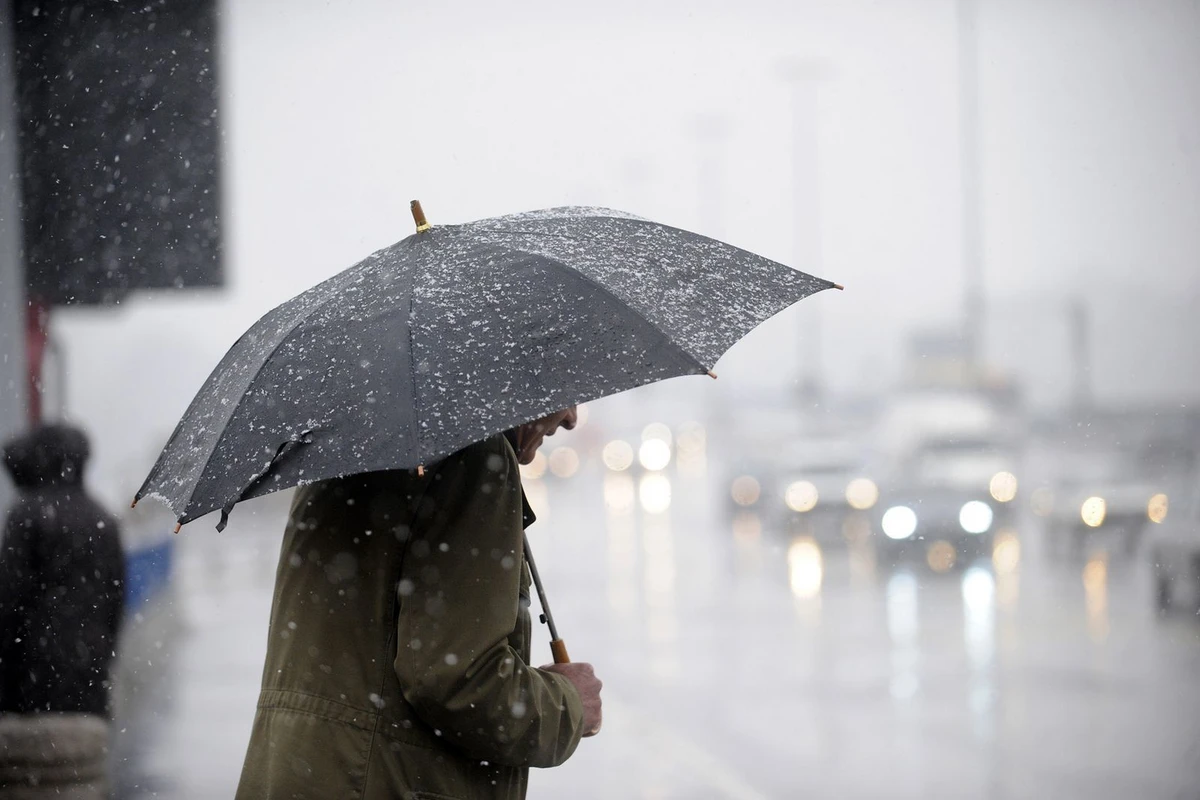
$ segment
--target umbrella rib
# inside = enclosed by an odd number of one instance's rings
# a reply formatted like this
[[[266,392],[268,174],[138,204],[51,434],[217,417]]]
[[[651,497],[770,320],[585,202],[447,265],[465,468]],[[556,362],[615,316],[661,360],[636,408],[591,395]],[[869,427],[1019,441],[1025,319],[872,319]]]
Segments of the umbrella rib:
[[[548,263],[557,265],[580,281],[586,283],[625,308],[635,315],[660,336],[664,342],[691,362],[702,373],[707,373],[710,369],[679,344],[658,325],[639,310],[609,288],[559,258],[538,253],[537,257],[544,259]]]
[[[534,254],[563,267],[625,306],[663,336],[668,342],[685,355],[698,367],[700,372],[711,374],[711,368],[678,344],[655,323],[639,310],[602,284],[558,258],[540,253]],[[837,284],[783,264],[709,237],[679,228],[650,220],[629,216],[611,217],[596,216],[595,219],[609,219],[622,222],[630,222],[675,231],[682,234],[699,237],[729,247],[809,278],[825,289],[839,287]],[[574,241],[584,241],[587,237],[556,231],[532,231],[500,226],[488,226],[483,230],[518,237],[535,237],[564,239]]]
[[[242,395],[248,390],[271,358],[283,345],[299,326],[308,320],[311,316],[335,299],[336,295],[332,293],[316,302],[295,321],[261,360],[243,386]],[[228,413],[222,423],[221,432],[215,437],[209,452],[204,459],[205,466],[212,457],[229,423],[242,404],[232,403]],[[178,518],[179,523],[185,522],[186,512],[199,486],[198,480],[189,493]]]
[[[800,273],[825,286],[825,288],[842,288],[836,283],[810,274],[785,264],[760,256],[742,248],[702,234],[651,220],[630,216],[606,218],[623,222],[639,223],[644,226],[648,225],[706,239],[716,243],[748,254],[760,259],[774,263],[786,268]],[[580,236],[562,232],[524,230],[505,227],[488,227],[483,229],[491,232],[522,236],[569,239],[576,241],[585,240],[589,237]],[[593,217],[598,220],[606,217]]]
[[[409,417],[409,434],[411,445],[411,451],[418,461],[422,462],[421,443],[419,439],[417,419],[415,357],[413,329],[413,316],[415,288],[418,284],[416,274],[422,266],[421,252],[415,250],[415,241],[409,247],[414,250],[413,261],[413,268],[409,273],[409,282],[407,287],[408,305],[406,326],[408,345],[408,360],[409,386],[408,407],[413,410]],[[424,472],[424,464],[418,463],[417,468],[419,472]]]

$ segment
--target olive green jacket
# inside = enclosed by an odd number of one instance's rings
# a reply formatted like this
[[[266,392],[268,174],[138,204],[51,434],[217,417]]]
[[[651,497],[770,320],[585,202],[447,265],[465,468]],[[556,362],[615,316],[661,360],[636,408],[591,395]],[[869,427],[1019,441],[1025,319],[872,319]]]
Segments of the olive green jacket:
[[[378,472],[322,482],[300,489],[294,501],[278,569],[260,699],[238,791],[239,800],[426,798],[465,800],[524,797],[529,767],[559,766],[574,752],[582,733],[582,706],[577,692],[563,677],[529,667],[529,578],[522,547],[524,504],[515,454],[502,434],[459,451],[421,476],[409,471]]]

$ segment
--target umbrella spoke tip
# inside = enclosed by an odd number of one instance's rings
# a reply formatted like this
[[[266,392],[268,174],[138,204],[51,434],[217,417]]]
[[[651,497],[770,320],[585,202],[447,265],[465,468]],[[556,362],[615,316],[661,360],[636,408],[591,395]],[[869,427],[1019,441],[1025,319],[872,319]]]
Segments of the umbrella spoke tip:
[[[832,287],[833,288],[840,291],[844,291],[845,287],[842,285],[833,282]]]
[[[717,374],[714,372],[710,370],[711,371],[706,371],[706,373],[710,378],[714,379],[714,380],[718,378]]]
[[[132,501],[130,505],[131,510],[136,508],[139,501],[139,500],[136,496]]]
[[[174,528],[172,533],[178,534],[180,531],[182,527],[183,522],[178,522]]]
[[[419,465],[417,468],[417,473],[418,477],[424,477],[425,473],[425,469],[423,465]]]

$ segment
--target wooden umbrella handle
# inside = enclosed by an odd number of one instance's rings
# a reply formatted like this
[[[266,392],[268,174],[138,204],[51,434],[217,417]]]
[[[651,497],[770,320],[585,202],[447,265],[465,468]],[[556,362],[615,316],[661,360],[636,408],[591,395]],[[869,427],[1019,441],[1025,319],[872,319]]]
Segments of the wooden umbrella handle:
[[[555,664],[561,664],[570,663],[570,659],[565,645],[565,641],[561,639],[552,639],[550,643],[553,659]]]

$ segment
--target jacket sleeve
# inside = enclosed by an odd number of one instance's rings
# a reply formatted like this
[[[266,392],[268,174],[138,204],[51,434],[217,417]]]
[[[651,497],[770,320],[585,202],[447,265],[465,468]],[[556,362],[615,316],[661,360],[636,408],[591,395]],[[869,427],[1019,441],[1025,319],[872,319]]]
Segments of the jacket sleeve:
[[[523,553],[522,500],[515,456],[500,437],[470,447],[446,460],[428,477],[426,493],[418,506],[398,587],[399,601],[395,669],[407,701],[443,738],[472,756],[496,764],[521,767],[546,767],[559,765],[573,753],[582,735],[582,704],[576,691],[564,677],[529,667],[507,641],[517,625]]]

